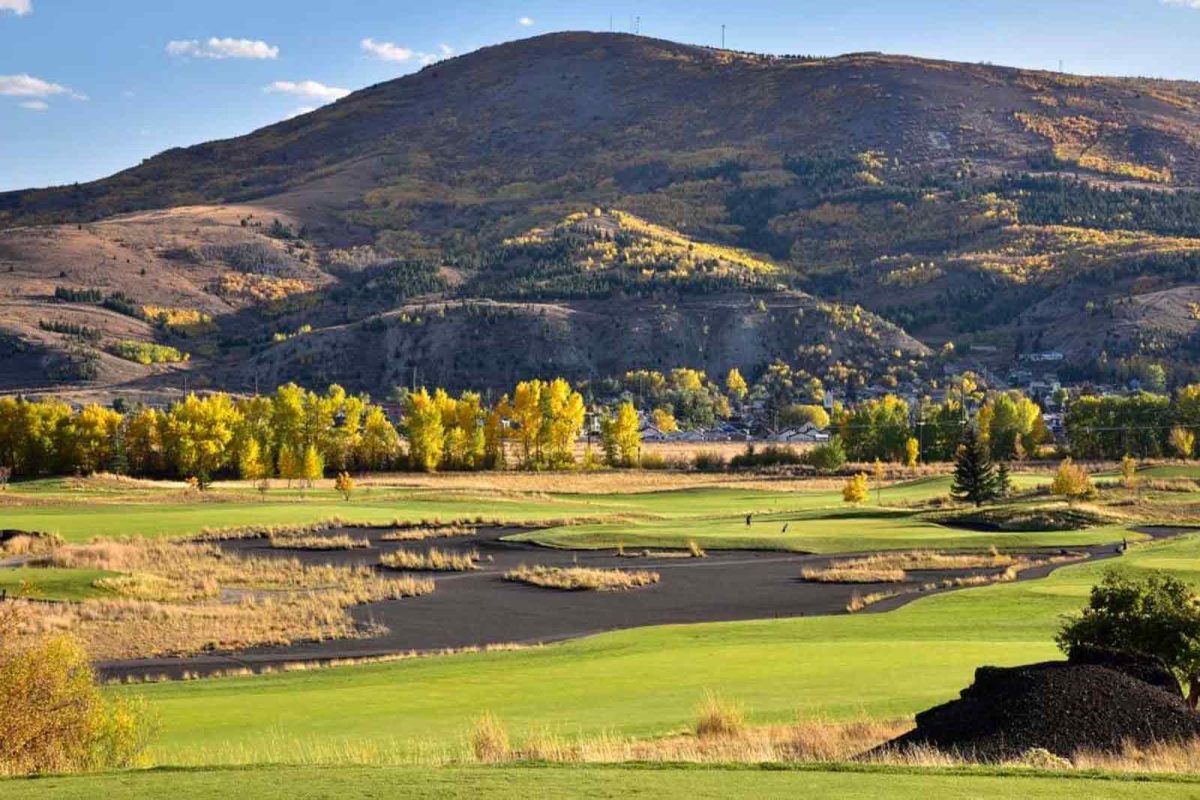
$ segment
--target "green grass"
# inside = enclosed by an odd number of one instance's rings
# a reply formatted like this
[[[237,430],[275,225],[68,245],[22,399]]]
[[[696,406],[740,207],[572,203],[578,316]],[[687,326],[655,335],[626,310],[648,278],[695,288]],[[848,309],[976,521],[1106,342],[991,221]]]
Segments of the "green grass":
[[[35,800],[91,800],[105,796],[133,800],[168,797],[178,800],[231,796],[269,800],[315,800],[395,797],[426,798],[536,797],[541,798],[673,798],[875,798],[964,800],[968,798],[1023,798],[1053,800],[1154,797],[1160,800],[1195,797],[1200,790],[1196,782],[1166,779],[1135,781],[1093,776],[1058,776],[1014,771],[870,770],[648,767],[369,768],[347,767],[334,769],[308,767],[235,770],[166,771],[0,781],[0,798]]]
[[[395,520],[483,518],[515,523],[546,523],[572,519],[596,520],[593,524],[567,525],[531,532],[520,537],[553,546],[580,548],[631,546],[685,547],[693,539],[706,548],[756,548],[825,552],[922,547],[959,548],[1085,545],[1121,539],[1122,531],[1110,527],[1078,532],[980,533],[939,526],[900,506],[947,495],[950,479],[939,477],[908,481],[883,490],[883,507],[874,504],[879,495],[872,491],[871,502],[860,508],[847,508],[837,491],[773,491],[710,487],[633,494],[509,493],[423,489],[381,489],[361,493],[349,504],[329,490],[274,490],[266,501],[255,500],[251,490],[238,490],[241,500],[221,500],[218,495],[156,502],[153,487],[136,486],[123,493],[104,487],[75,489],[61,479],[23,483],[12,493],[38,499],[39,503],[5,508],[5,524],[11,528],[58,533],[71,542],[102,536],[187,536],[207,527],[302,524],[337,516],[356,522],[385,524]],[[1040,476],[1017,475],[1017,486],[1028,489],[1045,481]],[[747,512],[755,516],[751,528],[743,522]]]
[[[72,569],[48,569],[23,567],[19,568],[0,568],[0,589],[5,590],[9,596],[23,595],[35,599],[43,600],[76,601],[99,597],[111,596],[111,592],[95,587],[94,582],[102,578],[115,577],[118,573],[100,570]]]
[[[1062,614],[1080,607],[1106,565],[1095,563],[1061,569],[1044,581],[989,586],[925,598],[891,613],[646,628],[611,633],[542,648],[442,657],[287,674],[152,685],[120,690],[144,693],[163,724],[152,755],[161,764],[257,763],[336,755],[340,748],[377,747],[383,762],[396,763],[433,751],[461,748],[472,723],[484,710],[494,713],[520,738],[543,727],[564,737],[600,735],[658,736],[688,728],[695,705],[709,689],[743,703],[752,723],[777,723],[802,718],[905,717],[956,695],[980,664],[1016,664],[1059,657],[1051,639]],[[1200,535],[1136,549],[1122,560],[1126,568],[1169,568],[1200,586]]]

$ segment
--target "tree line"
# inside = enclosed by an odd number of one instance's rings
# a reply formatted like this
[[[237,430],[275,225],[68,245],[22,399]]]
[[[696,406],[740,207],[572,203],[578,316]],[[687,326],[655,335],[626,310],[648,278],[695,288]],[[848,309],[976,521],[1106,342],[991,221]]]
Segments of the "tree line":
[[[13,477],[108,472],[139,477],[171,477],[191,480],[203,486],[218,476],[260,481],[276,478],[312,482],[331,472],[401,469],[421,470],[562,469],[577,466],[575,443],[583,432],[586,414],[583,398],[566,380],[524,380],[492,406],[485,405],[480,394],[467,391],[456,397],[441,389],[409,391],[401,397],[402,417],[398,431],[381,407],[334,384],[323,395],[288,383],[267,396],[237,397],[228,394],[190,395],[164,410],[144,406],[123,412],[93,403],[76,411],[63,401],[0,397],[0,463]],[[585,451],[591,465],[635,466],[640,458],[640,420],[632,403],[623,403],[597,417],[598,452]]]

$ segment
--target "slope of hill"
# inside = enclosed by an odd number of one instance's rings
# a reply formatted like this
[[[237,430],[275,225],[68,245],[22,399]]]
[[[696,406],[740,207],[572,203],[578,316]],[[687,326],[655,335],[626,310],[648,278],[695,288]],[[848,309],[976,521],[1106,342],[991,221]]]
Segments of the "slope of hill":
[[[192,346],[189,364],[131,369],[102,356],[99,367],[63,368],[56,377],[145,384],[176,368],[219,383],[246,382],[248,369],[272,379],[340,371],[320,362],[366,346],[380,366],[359,365],[358,387],[381,391],[410,369],[472,383],[553,366],[583,375],[672,362],[757,371],[776,357],[795,362],[826,342],[829,329],[806,323],[745,348],[757,309],[811,304],[843,318],[861,304],[933,345],[948,340],[994,345],[1005,359],[1032,345],[1062,349],[1082,373],[1151,358],[1190,372],[1195,348],[1192,302],[1200,251],[1200,86],[1183,82],[1088,77],[872,54],[822,58],[754,56],[618,34],[564,33],[491,47],[355,93],[328,107],[237,139],[170,151],[102,182],[0,195],[0,282],[10,363],[25,366],[9,384],[36,385],[41,364],[86,361],[87,341],[37,327],[54,287],[110,289],[142,304],[210,316],[214,330],[181,332],[153,320],[136,330],[75,302],[53,308],[100,332],[100,348],[129,337]],[[635,346],[633,327],[607,339],[589,320],[613,313],[631,325],[625,298],[635,298],[648,326],[666,308],[690,346],[721,309],[735,308],[728,342],[709,341],[702,357],[658,334]],[[877,373],[884,351],[901,364],[925,346],[867,314],[900,348],[845,330],[835,350]],[[466,365],[478,309],[515,321],[494,369]],[[1101,335],[1081,335],[1098,314],[1112,320]],[[138,255],[125,252],[133,229],[144,237]],[[435,323],[419,309],[442,308]]]

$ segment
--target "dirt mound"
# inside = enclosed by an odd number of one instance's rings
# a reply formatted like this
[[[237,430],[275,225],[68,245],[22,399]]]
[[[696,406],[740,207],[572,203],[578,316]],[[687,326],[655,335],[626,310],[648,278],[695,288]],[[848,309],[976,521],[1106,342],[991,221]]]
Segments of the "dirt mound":
[[[1180,693],[1178,684],[1162,662],[1154,658],[1099,650],[1076,652],[1068,662],[1047,662],[1010,668],[980,667],[976,672],[974,684],[961,692],[960,698],[916,715],[917,728],[887,745],[891,748],[922,744],[980,761],[995,761],[1017,758],[1032,748],[1043,748],[1066,759],[1082,750],[1117,751],[1125,741],[1145,745],[1200,737],[1200,717],[1187,706]]]

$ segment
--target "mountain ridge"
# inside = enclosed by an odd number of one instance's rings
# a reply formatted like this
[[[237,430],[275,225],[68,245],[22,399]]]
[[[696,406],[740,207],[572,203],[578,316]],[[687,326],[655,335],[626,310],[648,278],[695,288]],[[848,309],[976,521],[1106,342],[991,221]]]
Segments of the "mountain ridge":
[[[203,312],[217,331],[184,341],[176,331],[142,320],[98,333],[102,342],[119,334],[172,345],[197,345],[190,365],[158,366],[131,380],[155,384],[180,370],[219,384],[247,382],[245,363],[282,380],[297,351],[312,346],[304,358],[341,358],[371,338],[356,335],[346,344],[347,325],[416,349],[391,358],[418,369],[472,346],[462,321],[423,320],[446,333],[419,345],[410,336],[386,333],[414,301],[451,310],[487,303],[538,305],[563,319],[589,319],[598,307],[619,315],[630,297],[649,315],[686,308],[681,329],[703,338],[704,303],[740,295],[739,323],[752,328],[759,304],[789,308],[789,297],[908,329],[887,335],[902,345],[882,359],[883,349],[860,337],[847,349],[859,363],[805,361],[829,332],[798,324],[790,335],[771,334],[763,348],[727,347],[713,339],[712,371],[734,366],[760,374],[774,359],[817,370],[835,385],[924,374],[931,381],[940,367],[927,358],[948,341],[1002,354],[980,363],[1000,370],[1025,349],[1061,347],[1081,377],[1139,369],[1148,360],[1163,361],[1181,378],[1194,371],[1200,336],[1192,300],[1200,271],[1200,83],[1096,77],[869,53],[819,58],[752,55],[622,34],[560,33],[500,44],[353,93],[332,105],[240,137],[165,152],[115,176],[87,185],[0,194],[0,291],[19,300],[0,334],[26,348],[24,364],[60,358],[67,348],[98,349],[39,327],[44,313],[55,325],[108,325],[85,306],[52,297],[59,287],[130,295],[139,305]],[[775,267],[771,280],[704,281],[681,272],[686,252],[664,253],[640,280],[624,248],[638,246],[636,237],[621,239],[621,258],[597,274],[558,243],[530,261],[507,257],[506,242],[603,208],[603,215],[626,214],[705,248],[734,248]],[[631,366],[575,341],[574,376]],[[637,346],[644,365],[700,356],[665,345]],[[512,335],[539,338],[538,352],[550,352],[563,334],[521,322]],[[396,370],[376,369],[357,388],[385,392]],[[537,371],[547,363],[526,357],[503,369]],[[571,334],[621,346],[586,325]],[[128,367],[95,378],[128,385]],[[469,370],[423,370],[469,382]],[[482,367],[481,384],[501,380]]]

